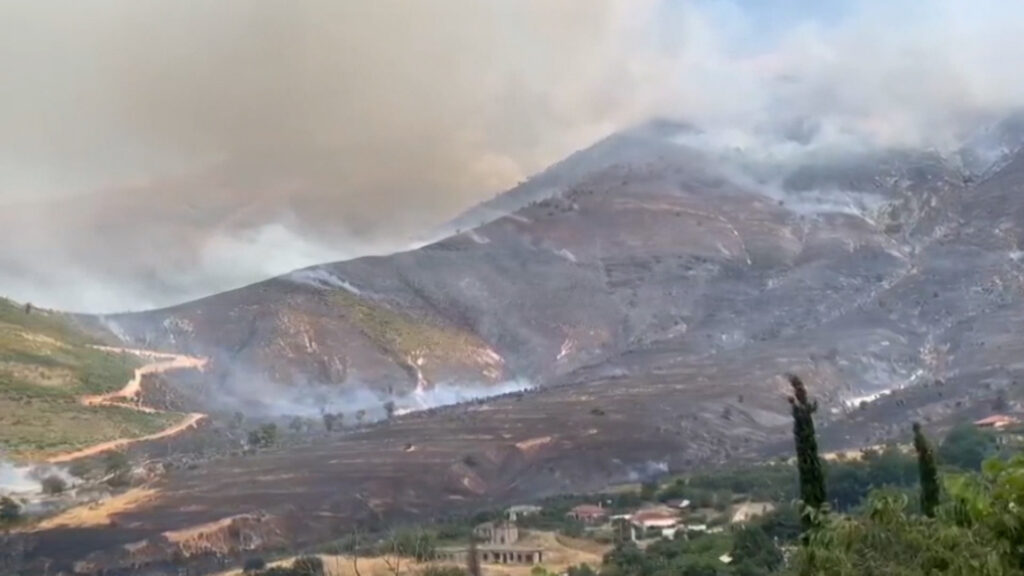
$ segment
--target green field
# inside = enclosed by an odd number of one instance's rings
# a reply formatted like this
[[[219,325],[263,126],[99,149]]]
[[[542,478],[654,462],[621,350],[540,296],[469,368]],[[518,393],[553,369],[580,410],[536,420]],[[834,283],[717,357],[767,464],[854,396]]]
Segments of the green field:
[[[107,406],[89,407],[81,405],[78,400],[81,396],[117,390],[127,382],[141,362],[134,356],[100,351],[90,346],[99,342],[74,327],[63,315],[36,309],[27,312],[23,306],[0,298],[0,449],[16,459],[39,458],[113,439],[140,436],[158,431],[181,417],[175,414],[147,414],[126,408]]]

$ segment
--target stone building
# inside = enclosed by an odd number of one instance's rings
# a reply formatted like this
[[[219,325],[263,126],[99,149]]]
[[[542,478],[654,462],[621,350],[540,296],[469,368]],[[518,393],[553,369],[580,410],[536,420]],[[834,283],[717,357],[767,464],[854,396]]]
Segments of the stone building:
[[[544,551],[541,547],[518,545],[520,537],[518,528],[514,522],[506,520],[495,522],[488,522],[478,525],[474,530],[474,537],[481,541],[476,549],[479,562],[489,564],[509,564],[532,565],[540,564],[543,560]],[[469,553],[469,547],[449,547],[436,550],[438,560],[462,565],[466,563]]]
[[[519,539],[518,529],[515,523],[508,520],[494,522],[488,522],[478,525],[474,530],[474,534],[479,541],[492,545],[502,546],[515,544]]]

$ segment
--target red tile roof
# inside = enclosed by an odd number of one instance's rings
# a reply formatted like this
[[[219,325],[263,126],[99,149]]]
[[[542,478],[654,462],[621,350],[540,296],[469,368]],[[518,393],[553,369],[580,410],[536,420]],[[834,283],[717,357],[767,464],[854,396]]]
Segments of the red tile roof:
[[[1017,423],[1017,419],[1013,417],[1005,415],[993,415],[974,422],[974,425],[979,426],[995,426],[1013,424]]]
[[[573,508],[570,513],[578,516],[593,517],[605,516],[607,512],[605,509],[599,506],[588,504],[582,504]]]

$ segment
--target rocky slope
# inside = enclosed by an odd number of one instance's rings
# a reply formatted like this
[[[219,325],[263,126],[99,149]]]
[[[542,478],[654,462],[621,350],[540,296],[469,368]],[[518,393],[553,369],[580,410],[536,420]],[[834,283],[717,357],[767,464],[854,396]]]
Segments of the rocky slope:
[[[102,318],[104,324],[132,343],[214,356],[230,381],[233,374],[259,375],[281,385],[312,384],[398,395],[443,384],[491,385],[517,378],[540,384],[585,380],[595,374],[641,374],[750,347],[815,357],[838,375],[827,393],[851,398],[931,376],[967,323],[1018,301],[1018,237],[1021,205],[1013,191],[1024,173],[1024,159],[1005,160],[988,172],[968,170],[960,157],[913,151],[873,151],[766,164],[737,153],[717,155],[687,143],[695,132],[689,127],[660,121],[608,138],[460,219],[461,223],[480,225],[415,251],[312,267],[248,287],[165,310]]]

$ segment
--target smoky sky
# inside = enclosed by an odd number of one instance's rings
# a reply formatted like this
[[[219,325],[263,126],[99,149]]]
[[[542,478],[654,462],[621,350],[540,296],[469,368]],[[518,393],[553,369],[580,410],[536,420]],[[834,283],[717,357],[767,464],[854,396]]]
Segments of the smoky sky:
[[[99,312],[172,304],[321,261],[405,248],[423,232],[607,134],[654,116],[685,118],[707,128],[711,145],[768,150],[779,137],[807,146],[877,145],[951,147],[973,126],[1021,106],[1024,88],[1012,75],[1024,58],[1024,42],[1015,27],[1024,11],[1007,2],[848,1],[817,9],[786,0],[757,2],[638,0],[433,0],[427,3],[395,0],[54,0],[0,5],[0,293],[49,306]]]

